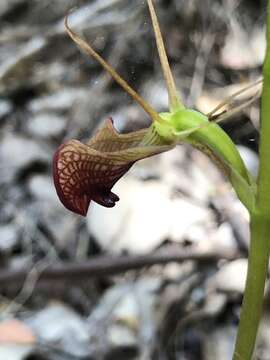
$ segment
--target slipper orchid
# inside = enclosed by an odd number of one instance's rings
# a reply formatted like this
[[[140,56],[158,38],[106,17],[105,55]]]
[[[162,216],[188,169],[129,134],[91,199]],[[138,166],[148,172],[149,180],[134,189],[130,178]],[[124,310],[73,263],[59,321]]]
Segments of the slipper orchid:
[[[115,202],[119,200],[118,196],[110,191],[113,186],[129,169],[135,161],[172,149],[172,145],[160,140],[157,134],[146,129],[132,132],[128,134],[118,134],[114,128],[112,119],[108,119],[104,125],[90,141],[86,145],[76,140],[71,140],[61,145],[55,154],[53,163],[54,165],[54,181],[58,195],[63,204],[70,210],[84,216],[86,215],[91,200],[107,207],[113,207]]]
[[[112,119],[108,119],[89,142],[84,144],[77,140],[70,140],[60,146],[54,155],[53,164],[53,173],[56,190],[61,201],[66,208],[78,214],[86,216],[91,199],[96,202],[106,207],[113,207],[119,199],[111,190],[113,186],[130,168],[136,161],[170,150],[179,143],[184,141],[203,151],[207,155],[214,160],[228,177],[241,201],[249,208],[253,206],[255,187],[254,182],[245,166],[237,149],[232,141],[216,122],[223,119],[240,110],[254,100],[254,96],[248,102],[228,111],[217,112],[225,106],[231,98],[225,101],[208,115],[204,115],[197,111],[185,108],[178,94],[168,61],[156,14],[151,0],[147,0],[153,25],[159,55],[167,87],[169,100],[169,112],[159,114],[127,84],[125,80],[87,43],[69,28],[66,17],[65,24],[67,32],[80,49],[97,60],[114,79],[146,112],[152,120],[151,127],[126,134],[119,134],[114,128]],[[245,89],[234,95],[236,96],[247,89]]]

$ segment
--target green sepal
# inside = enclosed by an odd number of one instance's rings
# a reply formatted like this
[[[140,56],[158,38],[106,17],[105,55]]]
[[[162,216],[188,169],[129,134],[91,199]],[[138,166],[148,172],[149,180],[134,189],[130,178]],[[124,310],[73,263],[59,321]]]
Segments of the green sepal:
[[[253,210],[256,191],[255,182],[246,167],[237,148],[231,139],[219,125],[213,122],[209,122],[208,117],[197,111],[189,109],[184,109],[173,113],[160,113],[159,116],[163,121],[158,123],[154,122],[157,133],[161,136],[168,139],[174,139],[177,143],[184,142],[189,143],[203,152],[217,164],[223,171],[229,179],[241,202],[246,206],[249,211]]]

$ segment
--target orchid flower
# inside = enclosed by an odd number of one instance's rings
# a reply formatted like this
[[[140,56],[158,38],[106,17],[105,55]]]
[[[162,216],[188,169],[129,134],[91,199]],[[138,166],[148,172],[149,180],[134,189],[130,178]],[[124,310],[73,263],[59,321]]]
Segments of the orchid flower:
[[[227,176],[240,199],[247,208],[252,208],[256,189],[255,184],[233,142],[217,123],[219,121],[242,109],[254,100],[255,96],[247,102],[228,111],[221,111],[233,97],[223,102],[209,114],[205,115],[192,109],[185,108],[176,88],[167,57],[161,33],[152,0],[147,0],[156,40],[160,60],[168,91],[169,105],[169,112],[163,113],[158,113],[137,93],[128,84],[98,53],[77,34],[71,30],[66,17],[65,26],[68,34],[83,52],[97,60],[101,65],[128,94],[142,107],[152,120],[151,126],[145,129],[124,134],[120,134],[115,130],[112,119],[108,119],[92,138],[85,145],[77,140],[70,140],[61,145],[55,153],[53,161],[53,173],[56,190],[60,200],[66,208],[78,214],[86,216],[91,200],[107,207],[113,207],[120,198],[110,190],[114,185],[130,168],[137,161],[169,150],[184,141],[191,144],[209,156]],[[244,91],[257,84],[255,83],[234,95],[237,96]]]

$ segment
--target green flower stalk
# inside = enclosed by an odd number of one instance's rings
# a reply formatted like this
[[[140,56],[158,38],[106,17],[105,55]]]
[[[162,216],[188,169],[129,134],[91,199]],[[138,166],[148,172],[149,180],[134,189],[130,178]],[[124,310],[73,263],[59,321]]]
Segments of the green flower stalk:
[[[257,189],[254,208],[250,212],[250,229],[251,235],[248,266],[248,271],[240,320],[233,360],[249,360],[253,358],[255,344],[257,332],[261,315],[264,295],[265,282],[267,277],[269,263],[270,245],[270,146],[269,142],[270,136],[270,33],[270,1],[268,1],[267,28],[266,39],[267,37],[267,46],[265,59],[263,69],[263,87],[261,107],[260,132],[260,146],[259,148],[260,162],[259,174],[257,182]]]

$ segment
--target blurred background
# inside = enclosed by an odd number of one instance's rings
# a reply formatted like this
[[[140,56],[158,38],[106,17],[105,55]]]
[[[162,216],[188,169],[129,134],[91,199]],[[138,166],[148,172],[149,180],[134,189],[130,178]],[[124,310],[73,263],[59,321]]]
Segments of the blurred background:
[[[158,112],[167,110],[167,95],[157,53],[146,0],[0,0],[0,302],[0,359],[10,360],[129,359],[192,360],[231,359],[240,310],[247,264],[248,240],[248,215],[231,190],[230,186],[212,163],[202,154],[185,145],[163,154],[140,162],[113,188],[121,199],[114,209],[106,209],[91,203],[87,218],[83,218],[66,210],[56,196],[51,173],[53,153],[64,140],[72,138],[86,141],[107,117],[112,116],[119,131],[126,132],[147,126],[150,122],[145,113],[111,79],[96,62],[82,54],[64,31],[63,18],[71,7],[78,7],[69,17],[70,26],[84,37]],[[265,48],[265,26],[266,0],[156,0],[155,4],[173,72],[185,104],[207,113],[226,97],[260,77]],[[251,172],[256,176],[258,164],[259,101],[221,125],[237,144]],[[270,347],[269,304],[266,295],[264,316],[258,341],[257,359],[269,359]]]

